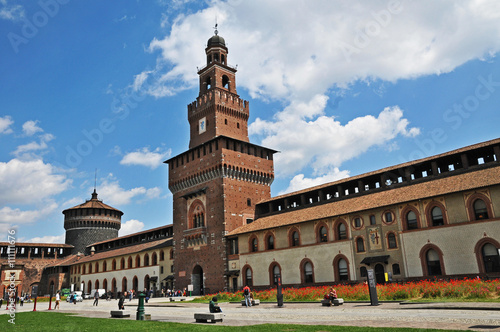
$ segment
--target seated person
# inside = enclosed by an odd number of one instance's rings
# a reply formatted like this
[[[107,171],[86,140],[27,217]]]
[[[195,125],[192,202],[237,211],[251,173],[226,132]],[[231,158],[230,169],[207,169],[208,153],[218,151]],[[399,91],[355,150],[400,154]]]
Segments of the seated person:
[[[209,307],[210,313],[216,313],[223,312],[217,303],[217,297],[213,297],[209,304]]]
[[[334,298],[335,299],[337,299],[337,295],[336,291],[332,286],[329,291],[329,298],[332,303],[333,303]]]

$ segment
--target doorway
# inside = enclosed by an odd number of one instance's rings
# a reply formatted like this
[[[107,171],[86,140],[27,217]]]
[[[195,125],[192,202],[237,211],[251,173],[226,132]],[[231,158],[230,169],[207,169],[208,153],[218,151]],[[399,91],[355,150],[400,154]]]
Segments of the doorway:
[[[192,271],[191,280],[193,287],[193,295],[204,295],[204,288],[203,281],[204,283],[203,276],[203,270],[200,265],[196,265]]]
[[[376,282],[379,284],[385,284],[385,269],[383,265],[381,264],[377,264],[375,267],[375,272]]]

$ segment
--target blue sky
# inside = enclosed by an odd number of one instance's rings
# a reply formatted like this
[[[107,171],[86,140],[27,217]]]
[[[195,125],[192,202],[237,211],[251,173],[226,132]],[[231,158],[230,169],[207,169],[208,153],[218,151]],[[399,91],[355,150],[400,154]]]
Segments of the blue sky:
[[[497,55],[500,48],[500,4],[495,0],[455,1],[266,1],[262,0],[192,1],[96,1],[45,0],[40,1],[0,0],[0,230],[7,238],[7,230],[16,227],[19,241],[64,242],[63,210],[90,199],[96,168],[98,198],[124,212],[121,235],[172,223],[172,196],[168,189],[168,168],[161,162],[188,149],[187,105],[198,96],[197,66],[204,66],[206,41],[212,36],[216,20],[229,49],[228,63],[238,65],[237,86],[239,95],[250,102],[249,132],[251,141],[279,151],[275,159],[276,179],[272,186],[273,196],[443,152],[499,137],[500,71]]]

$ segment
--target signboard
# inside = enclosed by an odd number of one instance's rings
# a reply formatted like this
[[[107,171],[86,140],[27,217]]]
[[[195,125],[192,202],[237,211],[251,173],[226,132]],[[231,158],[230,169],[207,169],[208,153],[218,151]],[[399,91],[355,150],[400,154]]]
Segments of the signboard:
[[[370,299],[371,303],[372,306],[376,306],[379,305],[378,300],[378,298],[376,288],[376,283],[375,274],[373,269],[371,269],[367,271],[368,282]]]
[[[192,284],[188,285],[187,291],[188,290],[189,291],[193,291],[194,288]]]

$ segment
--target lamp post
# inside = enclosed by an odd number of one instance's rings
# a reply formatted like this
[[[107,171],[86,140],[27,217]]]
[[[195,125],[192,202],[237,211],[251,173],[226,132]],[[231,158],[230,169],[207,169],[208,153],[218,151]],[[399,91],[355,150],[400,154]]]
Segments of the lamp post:
[[[145,294],[141,292],[141,293],[138,294],[138,298],[139,298],[136,316],[136,320],[145,320],[145,313],[144,304],[144,300],[146,296]]]

